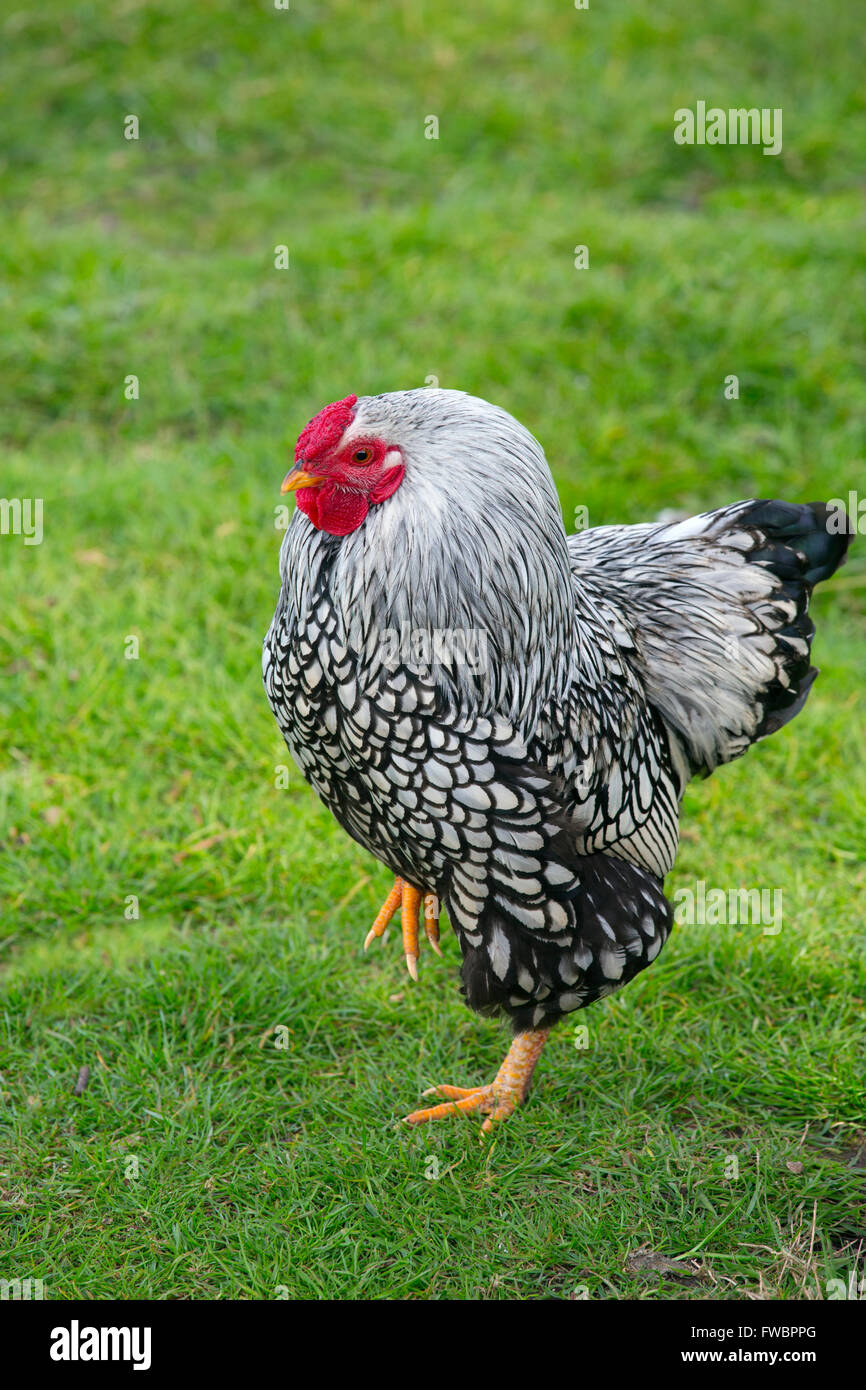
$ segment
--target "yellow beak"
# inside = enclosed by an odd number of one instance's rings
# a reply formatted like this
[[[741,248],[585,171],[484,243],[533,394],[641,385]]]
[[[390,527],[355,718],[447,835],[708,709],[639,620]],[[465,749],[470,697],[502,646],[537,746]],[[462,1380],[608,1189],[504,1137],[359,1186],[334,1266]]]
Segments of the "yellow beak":
[[[305,472],[296,465],[284,477],[281,487],[281,493],[283,494],[315,485],[323,481],[322,477]]]

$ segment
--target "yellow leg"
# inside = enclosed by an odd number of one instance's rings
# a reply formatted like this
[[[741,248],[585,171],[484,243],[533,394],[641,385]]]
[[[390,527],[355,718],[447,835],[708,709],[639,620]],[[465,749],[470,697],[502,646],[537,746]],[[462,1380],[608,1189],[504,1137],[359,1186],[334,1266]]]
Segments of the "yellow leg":
[[[404,1118],[405,1122],[414,1125],[455,1115],[477,1111],[487,1115],[481,1129],[488,1133],[493,1125],[507,1118],[525,1099],[537,1061],[550,1029],[541,1029],[520,1033],[515,1037],[493,1083],[472,1089],[444,1085],[430,1088],[424,1095],[434,1095],[448,1102],[427,1109],[416,1111]]]
[[[381,936],[399,907],[401,911],[401,922],[404,951],[408,972],[413,980],[418,981],[417,965],[419,953],[418,919],[422,896],[421,891],[398,876],[364,941],[364,951],[368,948],[372,941]],[[437,954],[442,955],[439,939],[439,900],[433,893],[425,893],[423,897],[424,923],[426,937]]]

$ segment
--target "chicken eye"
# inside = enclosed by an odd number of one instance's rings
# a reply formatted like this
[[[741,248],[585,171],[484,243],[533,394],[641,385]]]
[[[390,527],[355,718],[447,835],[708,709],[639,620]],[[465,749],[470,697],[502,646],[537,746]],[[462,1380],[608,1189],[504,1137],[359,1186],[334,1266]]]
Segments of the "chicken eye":
[[[368,447],[361,447],[354,452],[352,457],[355,463],[362,464],[369,462],[373,456],[373,450]]]

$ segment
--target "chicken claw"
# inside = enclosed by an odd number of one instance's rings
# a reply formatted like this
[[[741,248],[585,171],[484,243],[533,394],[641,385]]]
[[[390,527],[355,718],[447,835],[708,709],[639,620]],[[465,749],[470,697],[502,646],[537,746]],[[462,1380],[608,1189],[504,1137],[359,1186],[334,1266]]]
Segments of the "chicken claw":
[[[423,1095],[435,1095],[446,1103],[416,1111],[405,1117],[404,1123],[415,1125],[456,1115],[479,1111],[486,1116],[482,1126],[482,1132],[489,1132],[495,1124],[509,1117],[525,1100],[538,1058],[550,1029],[528,1031],[516,1035],[493,1082],[487,1085],[471,1088],[442,1085],[429,1088]]]
[[[425,934],[434,952],[441,957],[443,955],[440,944],[439,916],[440,906],[438,897],[432,893],[426,893],[423,897]]]
[[[413,980],[418,981],[417,965],[419,952],[418,918],[422,897],[421,891],[401,878],[397,877],[364,942],[365,952],[374,939],[379,938],[400,906],[403,945],[408,973]],[[425,934],[432,948],[438,955],[442,955],[439,939],[439,901],[435,894],[424,893],[423,900]]]

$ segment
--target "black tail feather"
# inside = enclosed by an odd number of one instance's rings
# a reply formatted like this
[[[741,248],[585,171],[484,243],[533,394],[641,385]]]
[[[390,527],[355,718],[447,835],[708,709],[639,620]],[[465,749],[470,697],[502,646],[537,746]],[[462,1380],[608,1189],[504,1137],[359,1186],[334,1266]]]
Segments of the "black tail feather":
[[[782,593],[796,603],[796,615],[788,625],[779,629],[779,639],[803,638],[809,650],[815,629],[808,613],[809,601],[814,585],[830,577],[845,560],[851,537],[851,528],[847,516],[825,503],[795,504],[777,500],[761,500],[741,514],[741,522],[761,532],[764,540],[748,554],[750,562],[767,568],[782,580]],[[765,692],[764,716],[756,733],[757,738],[765,737],[781,728],[802,710],[819,668],[810,666],[808,654],[799,659],[790,660],[786,668],[786,683],[776,682]]]
[[[742,513],[741,519],[745,524],[759,528],[765,535],[767,544],[749,555],[752,562],[765,564],[782,579],[796,579],[812,586],[829,578],[844,561],[851,540],[851,525],[846,515],[825,503],[794,504],[776,500],[756,501],[753,506]]]

